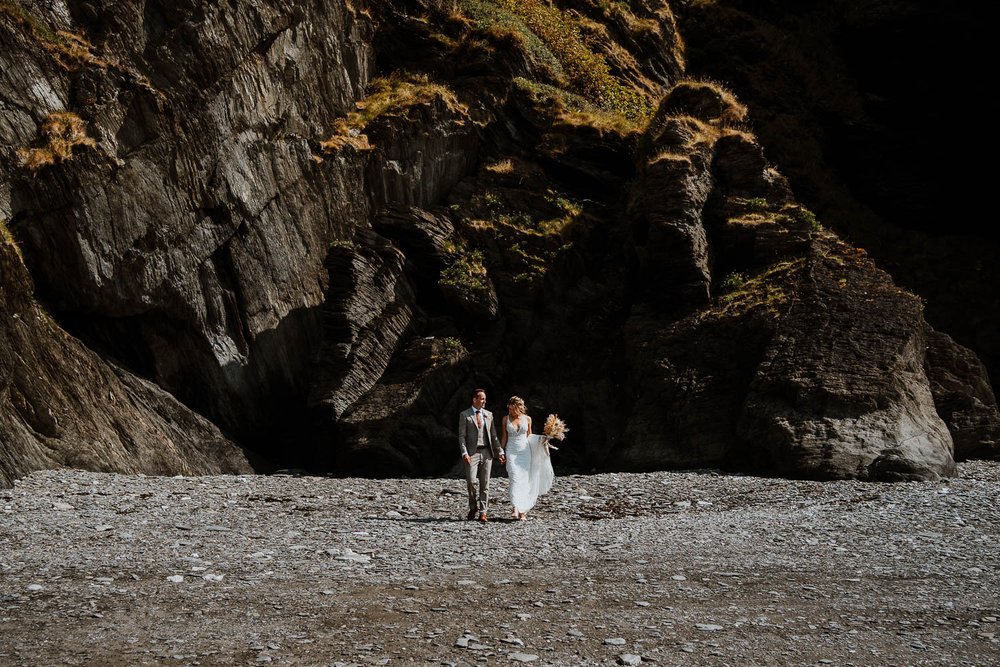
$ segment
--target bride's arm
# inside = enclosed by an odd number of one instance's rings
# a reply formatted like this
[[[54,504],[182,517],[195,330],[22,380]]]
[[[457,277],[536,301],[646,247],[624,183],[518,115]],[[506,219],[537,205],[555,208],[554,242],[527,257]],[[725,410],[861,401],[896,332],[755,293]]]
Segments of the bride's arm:
[[[531,416],[527,417],[528,421],[527,430],[527,435],[530,437],[532,434],[532,421],[530,417]]]
[[[507,416],[503,416],[501,424],[501,449],[506,449],[507,439],[507,427],[506,429]]]

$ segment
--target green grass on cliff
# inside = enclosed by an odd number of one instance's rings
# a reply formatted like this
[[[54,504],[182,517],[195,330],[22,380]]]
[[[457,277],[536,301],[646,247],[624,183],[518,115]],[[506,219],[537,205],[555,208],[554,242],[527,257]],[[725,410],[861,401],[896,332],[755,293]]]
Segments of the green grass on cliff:
[[[539,0],[460,0],[460,6],[481,30],[510,34],[526,46],[526,50],[549,67],[557,79],[564,79],[568,88],[603,110],[618,113],[631,120],[646,119],[653,113],[652,104],[646,96],[628,86],[611,74],[609,65],[602,56],[594,52],[586,45],[578,25],[569,13]],[[558,67],[554,66],[549,54],[557,61]]]
[[[442,275],[441,284],[476,290],[480,262],[487,266],[493,283],[501,290],[505,287],[533,287],[547,274],[551,265],[572,246],[569,230],[584,219],[583,205],[570,199],[566,194],[546,185],[542,175],[532,175],[531,167],[515,159],[505,158],[485,166],[480,174],[480,189],[463,204],[456,206],[456,228],[459,232],[458,240],[445,249],[457,259]],[[494,240],[485,254],[472,256],[473,262],[468,262],[469,253],[462,238],[482,239],[487,236]]]
[[[443,287],[449,287],[474,293],[482,293],[488,291],[487,271],[483,261],[483,253],[479,250],[466,250],[463,245],[459,245],[452,263],[440,273],[439,284]]]
[[[623,134],[641,132],[645,126],[645,118],[631,119],[619,113],[603,110],[581,96],[547,84],[531,81],[522,77],[516,77],[513,84],[529,97],[534,105],[550,109],[556,122],[568,125],[587,126],[602,130],[614,131]]]
[[[460,0],[459,5],[462,11],[474,24],[480,30],[498,37],[507,36],[517,41],[524,52],[528,54],[535,63],[545,68],[553,79],[563,79],[565,75],[561,62],[541,38],[532,31],[519,16],[488,0]]]
[[[699,319],[712,319],[735,318],[745,315],[754,310],[761,310],[771,317],[780,317],[783,309],[790,301],[798,276],[805,266],[805,260],[801,258],[794,260],[779,262],[770,266],[755,276],[749,277],[742,274],[731,274],[724,279],[722,288],[732,290],[720,297],[713,306],[699,314]]]
[[[465,114],[468,110],[467,106],[461,103],[451,89],[442,84],[431,82],[427,75],[395,72],[387,76],[374,79],[369,85],[367,96],[356,103],[356,111],[349,113],[346,118],[336,119],[333,136],[319,145],[326,150],[337,150],[346,144],[361,150],[372,148],[364,133],[371,123],[382,116],[400,113],[412,107],[440,99],[449,109],[458,114]]]
[[[785,223],[796,222],[808,226],[812,232],[818,232],[822,230],[822,226],[817,217],[813,212],[803,206],[795,205],[785,206],[778,220]]]

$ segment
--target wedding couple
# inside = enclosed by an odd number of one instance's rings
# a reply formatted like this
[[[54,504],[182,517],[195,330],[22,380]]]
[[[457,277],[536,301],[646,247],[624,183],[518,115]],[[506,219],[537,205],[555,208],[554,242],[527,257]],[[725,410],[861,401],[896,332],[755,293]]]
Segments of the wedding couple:
[[[545,436],[532,435],[531,418],[527,415],[524,401],[516,395],[510,398],[507,405],[508,414],[502,418],[500,429],[502,435],[498,437],[492,413],[485,409],[486,393],[484,389],[475,389],[472,395],[472,406],[461,413],[459,420],[459,445],[465,468],[469,502],[468,520],[488,521],[489,489],[492,461],[496,459],[507,468],[513,519],[524,520],[528,511],[533,508],[538,497],[550,490],[555,476],[545,445]]]

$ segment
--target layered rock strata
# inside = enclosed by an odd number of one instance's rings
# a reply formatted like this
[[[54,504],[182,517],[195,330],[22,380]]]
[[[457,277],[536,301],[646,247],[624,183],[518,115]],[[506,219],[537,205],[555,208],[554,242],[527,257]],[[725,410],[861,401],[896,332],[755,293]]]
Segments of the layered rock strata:
[[[0,244],[0,400],[0,486],[6,486],[32,470],[67,467],[109,472],[173,475],[246,473],[252,470],[243,451],[208,420],[190,410],[156,385],[104,360],[57,326],[50,316],[32,298],[33,285],[15,244],[4,239]]]

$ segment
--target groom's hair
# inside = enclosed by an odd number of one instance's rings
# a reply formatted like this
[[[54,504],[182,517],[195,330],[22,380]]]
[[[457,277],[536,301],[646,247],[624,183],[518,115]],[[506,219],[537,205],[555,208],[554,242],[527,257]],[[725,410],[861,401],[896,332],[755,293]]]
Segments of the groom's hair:
[[[482,388],[478,388],[474,389],[471,395],[473,398],[480,393],[486,394],[486,390]]]

